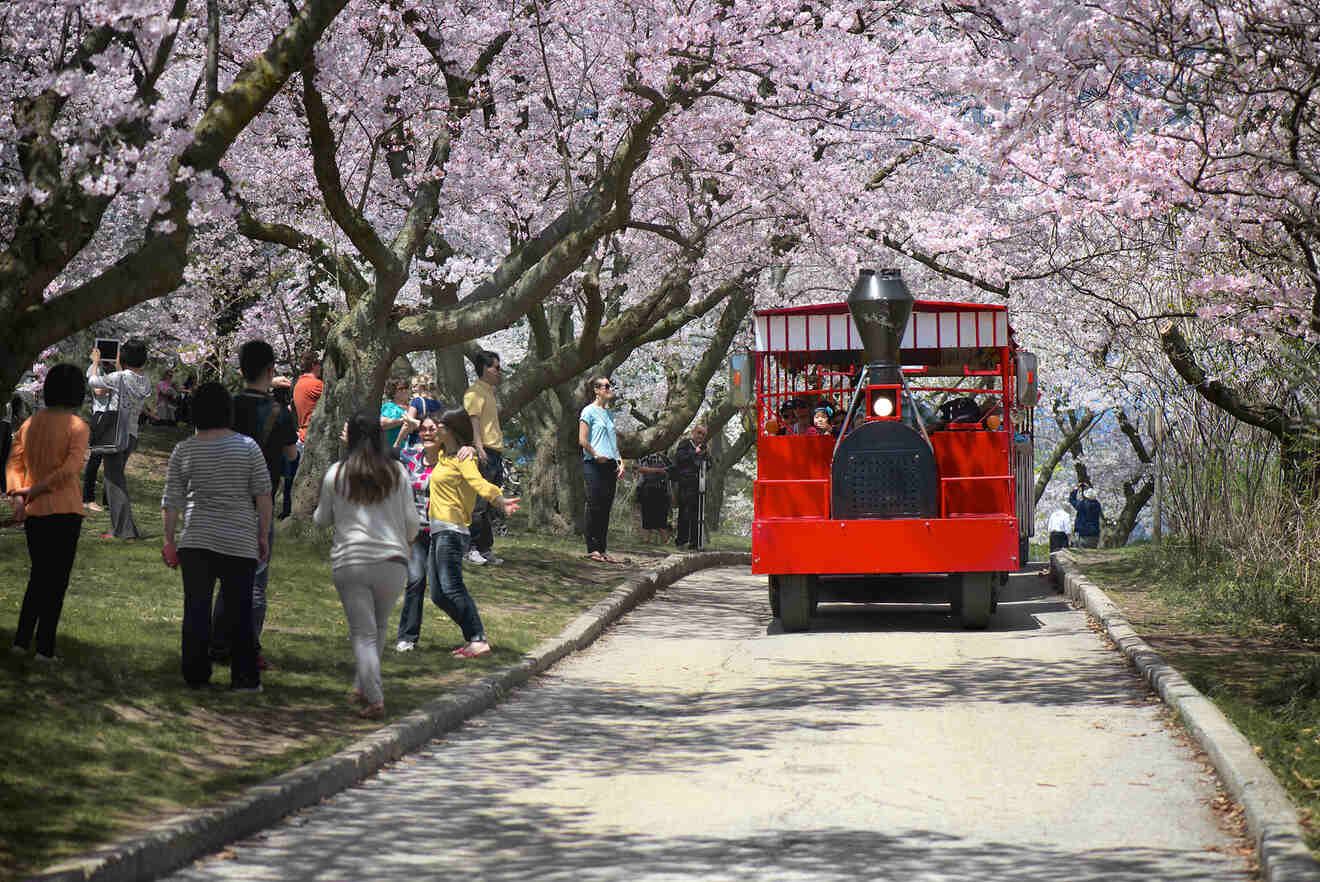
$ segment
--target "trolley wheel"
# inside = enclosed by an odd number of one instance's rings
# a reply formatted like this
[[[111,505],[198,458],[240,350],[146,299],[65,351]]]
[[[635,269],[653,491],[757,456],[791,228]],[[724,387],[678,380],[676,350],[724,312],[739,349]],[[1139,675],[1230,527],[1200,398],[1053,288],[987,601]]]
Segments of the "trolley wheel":
[[[812,597],[815,593],[813,583],[816,577],[804,575],[783,575],[778,577],[779,591],[780,621],[785,632],[799,632],[808,630],[812,606]]]
[[[993,603],[993,593],[992,582],[995,575],[988,573],[968,573],[961,576],[958,607],[962,624],[965,629],[984,629],[988,625]]]
[[[773,618],[779,618],[780,614],[780,594],[779,577],[771,574],[768,578],[768,596],[770,609]]]

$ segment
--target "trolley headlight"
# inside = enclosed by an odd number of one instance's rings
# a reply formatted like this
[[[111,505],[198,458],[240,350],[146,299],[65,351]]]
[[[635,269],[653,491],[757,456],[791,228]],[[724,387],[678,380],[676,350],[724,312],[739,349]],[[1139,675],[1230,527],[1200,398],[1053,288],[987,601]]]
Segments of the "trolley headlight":
[[[884,395],[880,395],[875,400],[873,404],[873,412],[878,417],[886,417],[891,416],[894,412],[894,403],[892,399]]]

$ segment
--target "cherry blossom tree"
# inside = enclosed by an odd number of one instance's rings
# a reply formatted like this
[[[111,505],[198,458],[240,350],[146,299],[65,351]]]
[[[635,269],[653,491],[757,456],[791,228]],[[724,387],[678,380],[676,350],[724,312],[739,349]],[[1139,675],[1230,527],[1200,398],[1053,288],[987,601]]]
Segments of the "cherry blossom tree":
[[[101,319],[174,290],[184,283],[195,229],[227,211],[217,173],[224,155],[304,60],[346,0],[310,0],[287,12],[281,4],[249,4],[230,31],[221,33],[218,4],[212,4],[209,20],[198,19],[185,0],[134,3],[106,1],[54,7],[38,0],[14,0],[0,15],[0,98],[12,111],[0,124],[0,385],[10,389],[44,349]],[[219,88],[221,68],[231,80]]]

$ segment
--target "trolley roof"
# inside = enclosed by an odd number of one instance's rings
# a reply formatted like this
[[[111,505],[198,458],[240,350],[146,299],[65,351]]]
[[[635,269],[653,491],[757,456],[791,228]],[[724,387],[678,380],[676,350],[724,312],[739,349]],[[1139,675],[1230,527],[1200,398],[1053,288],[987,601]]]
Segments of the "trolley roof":
[[[754,312],[755,348],[761,352],[861,352],[862,345],[846,302],[759,310]],[[917,300],[899,347],[904,350],[1002,347],[1011,345],[1006,306],[995,304],[961,303]]]

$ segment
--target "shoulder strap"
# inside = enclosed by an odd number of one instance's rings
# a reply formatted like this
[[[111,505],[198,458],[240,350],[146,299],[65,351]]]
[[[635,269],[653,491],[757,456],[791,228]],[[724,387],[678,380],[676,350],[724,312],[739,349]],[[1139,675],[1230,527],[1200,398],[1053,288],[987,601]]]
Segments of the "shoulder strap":
[[[279,408],[273,398],[267,400],[269,405],[267,417],[262,428],[262,436],[260,440],[260,446],[264,449],[270,437],[278,417]]]

